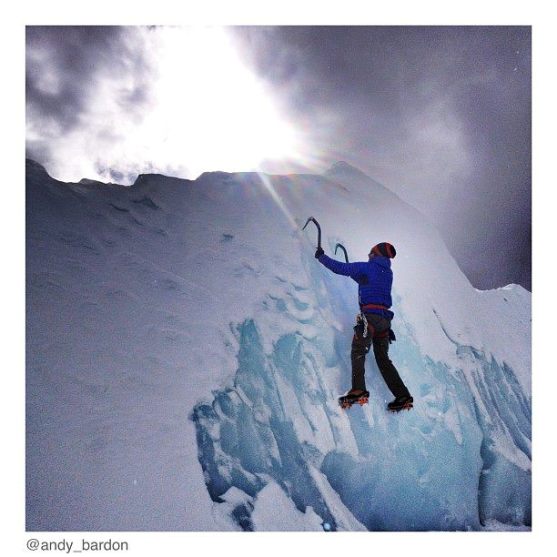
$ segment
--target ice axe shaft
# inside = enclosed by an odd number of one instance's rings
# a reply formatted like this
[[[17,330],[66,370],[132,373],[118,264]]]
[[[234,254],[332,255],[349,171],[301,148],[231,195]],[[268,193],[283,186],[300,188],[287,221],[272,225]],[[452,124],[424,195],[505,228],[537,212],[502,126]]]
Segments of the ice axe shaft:
[[[317,220],[313,217],[309,217],[304,226],[302,230],[304,230],[310,222],[312,222],[316,225],[318,232],[318,240],[317,247],[321,249],[321,228]]]

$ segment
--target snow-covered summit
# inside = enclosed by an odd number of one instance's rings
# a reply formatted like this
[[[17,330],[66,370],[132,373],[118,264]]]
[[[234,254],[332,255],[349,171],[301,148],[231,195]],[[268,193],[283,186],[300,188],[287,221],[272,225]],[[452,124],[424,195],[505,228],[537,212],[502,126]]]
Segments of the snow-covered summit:
[[[361,174],[362,172],[358,169],[345,161],[338,161],[333,163],[327,172],[329,174],[345,172],[353,172]]]
[[[356,197],[363,191],[363,195],[373,193],[372,201],[376,204],[382,204],[385,210],[389,210],[390,204],[395,204],[400,207],[406,207],[408,214],[415,211],[412,207],[399,198],[396,194],[369,176],[359,169],[343,161],[340,161],[333,164],[324,174],[328,179],[339,182],[350,188]],[[420,221],[425,221],[425,217],[418,213]]]
[[[27,162],[27,527],[31,530],[212,530],[216,529],[437,530],[529,528],[531,479],[530,294],[517,286],[482,292],[470,285],[437,233],[420,214],[370,178],[342,167],[329,175],[270,176],[253,173],[204,173],[195,181],[150,174],[140,175],[132,187],[58,182],[32,160]],[[373,361],[366,363],[370,405],[341,412],[335,398],[350,386],[349,356],[352,326],[358,308],[355,283],[326,271],[314,258],[315,230],[300,228],[311,214],[321,222],[324,248],[331,256],[337,241],[347,247],[351,260],[363,260],[373,244],[384,240],[395,244],[393,304],[397,341],[391,345],[391,356],[416,400],[413,412],[393,416],[384,411],[389,394]]]

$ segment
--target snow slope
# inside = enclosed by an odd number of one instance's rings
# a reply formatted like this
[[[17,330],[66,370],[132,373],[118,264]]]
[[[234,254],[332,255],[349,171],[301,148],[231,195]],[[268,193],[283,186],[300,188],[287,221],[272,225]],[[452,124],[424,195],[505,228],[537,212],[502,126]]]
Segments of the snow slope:
[[[196,181],[142,174],[131,188],[85,180],[72,185],[56,181],[38,164],[27,160],[27,529],[34,530],[429,530],[529,529],[531,522],[531,479],[530,294],[517,284],[490,291],[476,291],[461,272],[436,231],[416,211],[378,183],[342,162],[323,175],[266,176],[253,173],[204,173]],[[350,387],[349,350],[357,306],[356,283],[330,273],[313,258],[316,234],[312,225],[302,232],[301,227],[310,214],[322,223],[324,248],[331,256],[337,241],[345,245],[352,260],[364,260],[372,244],[388,240],[396,246],[393,294],[397,342],[391,345],[391,356],[415,399],[414,411],[393,415],[384,410],[391,397],[371,357],[365,365],[371,404],[342,412],[335,399]]]

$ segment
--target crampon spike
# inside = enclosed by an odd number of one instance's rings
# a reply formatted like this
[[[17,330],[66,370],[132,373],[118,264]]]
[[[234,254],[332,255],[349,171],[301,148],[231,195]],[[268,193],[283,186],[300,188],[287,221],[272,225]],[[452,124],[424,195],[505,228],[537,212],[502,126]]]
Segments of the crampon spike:
[[[413,403],[408,403],[398,408],[388,408],[389,411],[393,413],[397,412],[397,413],[403,410],[407,410],[408,411],[413,408]]]

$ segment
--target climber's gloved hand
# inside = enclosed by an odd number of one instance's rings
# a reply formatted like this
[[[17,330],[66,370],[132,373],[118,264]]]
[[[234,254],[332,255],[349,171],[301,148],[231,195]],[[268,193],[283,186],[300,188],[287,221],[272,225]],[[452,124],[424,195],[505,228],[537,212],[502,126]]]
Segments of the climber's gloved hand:
[[[315,258],[317,258],[317,259],[322,255],[324,255],[324,250],[320,247],[318,247],[315,253]]]

